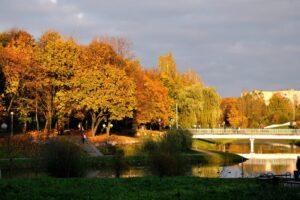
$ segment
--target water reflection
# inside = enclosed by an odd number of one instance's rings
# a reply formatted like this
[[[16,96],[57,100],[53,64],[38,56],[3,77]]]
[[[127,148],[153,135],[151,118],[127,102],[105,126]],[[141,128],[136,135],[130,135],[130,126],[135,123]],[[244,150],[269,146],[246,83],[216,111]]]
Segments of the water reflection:
[[[255,142],[255,151],[256,155],[261,154],[263,159],[251,158],[245,162],[229,166],[219,165],[196,165],[192,166],[186,171],[186,175],[202,177],[238,178],[243,177],[256,177],[263,173],[271,172],[275,174],[283,174],[289,171],[292,175],[296,165],[296,159],[288,159],[288,153],[300,153],[300,148],[289,144],[288,142],[282,143],[277,143],[280,141],[264,141],[264,142]],[[235,143],[224,145],[219,145],[218,150],[236,153],[249,153],[250,149],[249,140],[241,140]],[[152,175],[147,167],[130,167],[122,173],[121,177],[139,177]],[[87,177],[114,177],[114,171],[110,169],[101,169],[99,170],[91,170],[87,173]],[[30,170],[16,170],[10,173],[12,178],[24,178],[33,177],[39,175],[46,175],[42,173],[35,173]],[[7,171],[2,170],[2,178],[9,178]],[[277,155],[273,153],[283,153],[284,159],[280,159],[276,158]],[[265,159],[268,153],[273,155],[276,155],[273,159]]]
[[[196,165],[190,166],[186,172],[186,175],[191,176],[203,177],[216,178],[231,178],[252,177],[256,177],[263,173],[270,172],[277,174],[283,174],[289,171],[292,175],[295,169],[296,163],[296,159],[257,159],[251,158],[245,162],[228,166],[218,165]],[[46,175],[46,174],[40,172],[36,173],[29,169],[24,170],[14,170],[10,172],[11,176],[10,177],[8,171],[2,169],[2,178],[27,178]],[[148,176],[152,174],[147,167],[129,167],[127,170],[123,171],[121,177],[137,177]],[[111,169],[100,169],[98,170],[91,170],[87,173],[86,177],[115,177],[115,172]]]
[[[144,167],[129,167],[128,169],[123,171],[121,175],[121,177],[125,178],[130,177],[140,177],[147,176],[151,175],[151,174],[148,168]],[[112,177],[110,178],[115,177],[115,174],[113,170],[109,169],[103,169],[99,170],[92,170],[87,173],[87,177],[108,177],[106,178]]]
[[[295,169],[296,163],[296,159],[280,159],[276,160],[272,159],[250,159],[245,162],[229,166],[217,166],[219,165],[211,166],[200,166],[202,165],[192,167],[191,175],[201,177],[207,177],[218,178],[216,177],[225,178],[231,178],[252,177],[256,177],[262,173],[271,172],[275,174],[283,174],[289,171],[292,175]]]
[[[254,152],[262,154],[263,153],[299,153],[300,155],[300,147],[295,146],[292,141],[280,141],[272,140],[268,141],[262,140],[256,140],[254,144]],[[250,144],[249,140],[238,140],[238,141],[231,143],[226,144],[222,144],[217,147],[217,149],[221,151],[225,151],[235,153],[249,153],[250,151]]]

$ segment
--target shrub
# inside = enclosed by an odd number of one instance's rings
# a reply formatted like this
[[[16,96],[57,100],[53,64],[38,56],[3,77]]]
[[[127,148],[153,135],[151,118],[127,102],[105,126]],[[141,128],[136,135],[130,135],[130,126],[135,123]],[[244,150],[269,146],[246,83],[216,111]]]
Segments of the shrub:
[[[174,152],[182,152],[186,151],[190,149],[192,145],[192,137],[191,133],[187,130],[184,130],[180,129],[178,130],[171,130],[167,132],[161,141],[159,146],[163,151]]]
[[[82,152],[80,148],[76,145],[70,142],[66,141],[53,140],[46,144],[45,145],[42,154],[43,158],[44,158],[46,170],[51,176],[58,177],[78,177],[83,176],[85,172],[85,168],[84,164],[82,160]]]
[[[186,151],[190,149],[192,144],[192,138],[190,132],[186,130],[172,130],[168,131],[160,141],[146,140],[143,145],[143,151],[149,154],[150,169],[152,173],[161,177],[166,176],[171,176],[182,175],[185,170],[185,164],[180,154],[181,153]]]
[[[22,134],[18,135],[14,135],[13,137],[9,136],[6,136],[4,140],[1,140],[0,145],[1,146],[3,146],[3,152],[5,157],[34,157],[39,150],[39,144],[33,140],[33,138],[28,134]]]
[[[118,148],[114,145],[110,144],[106,144],[98,147],[101,153],[103,153],[105,155],[114,155],[116,153],[117,149]]]
[[[159,143],[153,140],[147,139],[143,142],[141,149],[142,149],[142,152],[148,153],[152,153],[157,151],[159,147]]]

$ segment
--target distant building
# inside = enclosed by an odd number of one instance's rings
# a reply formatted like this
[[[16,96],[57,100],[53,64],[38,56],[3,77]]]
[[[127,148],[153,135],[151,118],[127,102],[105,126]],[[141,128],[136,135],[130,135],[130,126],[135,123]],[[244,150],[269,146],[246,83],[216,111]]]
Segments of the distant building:
[[[299,91],[292,89],[287,89],[289,90],[272,91],[268,91],[258,90],[248,91],[242,92],[241,96],[243,96],[247,94],[249,94],[253,95],[262,96],[267,106],[269,103],[269,101],[273,95],[277,93],[286,98],[290,100],[291,102],[292,103],[298,105],[296,104],[300,104],[300,91]]]

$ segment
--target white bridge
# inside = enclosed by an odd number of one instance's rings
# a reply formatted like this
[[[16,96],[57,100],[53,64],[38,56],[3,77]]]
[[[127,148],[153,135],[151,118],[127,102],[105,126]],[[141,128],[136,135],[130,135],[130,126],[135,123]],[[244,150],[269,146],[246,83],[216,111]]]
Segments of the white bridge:
[[[254,143],[255,139],[281,139],[296,140],[300,140],[300,129],[225,129],[220,128],[216,129],[188,129],[192,134],[194,139],[249,139],[251,148],[250,149],[250,153],[254,153]]]

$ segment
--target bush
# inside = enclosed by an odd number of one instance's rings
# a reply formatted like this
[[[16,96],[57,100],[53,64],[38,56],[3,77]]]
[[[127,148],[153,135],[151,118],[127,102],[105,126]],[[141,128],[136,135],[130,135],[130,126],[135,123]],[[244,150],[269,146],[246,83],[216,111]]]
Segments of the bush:
[[[143,143],[141,148],[142,152],[148,153],[152,153],[158,151],[159,147],[159,143],[153,140],[147,139],[143,142]]]
[[[6,136],[5,139],[1,140],[0,142],[0,146],[4,147],[3,148],[3,157],[34,157],[39,150],[39,144],[36,142],[34,140],[29,134],[22,134],[18,135],[14,135],[13,137],[9,136]]]
[[[164,137],[161,141],[159,146],[163,151],[174,152],[182,152],[186,151],[190,149],[192,145],[192,137],[191,133],[187,130],[184,130],[181,129],[177,130],[171,130],[166,133]]]
[[[51,176],[58,177],[79,177],[84,175],[85,173],[85,168],[84,164],[82,160],[82,152],[80,148],[76,145],[70,142],[66,141],[53,140],[46,144],[45,145],[42,154],[43,158],[44,158],[46,170]]]
[[[161,177],[166,176],[171,176],[182,175],[185,170],[185,164],[180,154],[181,153],[186,151],[190,149],[192,145],[192,137],[189,131],[185,130],[172,130],[168,131],[160,141],[146,140],[143,145],[142,148],[143,151],[149,154],[150,169],[152,173]]]

